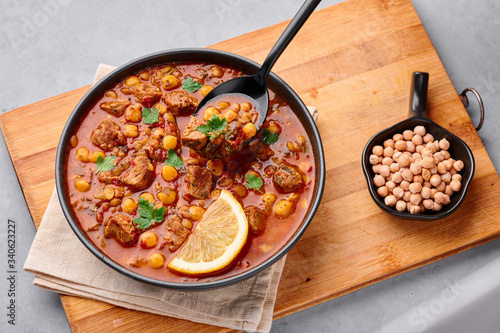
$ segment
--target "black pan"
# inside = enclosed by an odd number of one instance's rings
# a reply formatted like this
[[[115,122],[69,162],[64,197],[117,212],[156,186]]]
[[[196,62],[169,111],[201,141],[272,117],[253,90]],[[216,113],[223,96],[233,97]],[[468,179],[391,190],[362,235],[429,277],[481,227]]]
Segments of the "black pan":
[[[81,242],[98,258],[110,267],[127,276],[146,283],[164,287],[189,290],[205,289],[225,286],[251,277],[274,263],[290,250],[303,234],[311,221],[320,203],[323,192],[325,180],[325,163],[321,139],[315,123],[303,102],[295,92],[281,79],[276,75],[272,73],[268,76],[268,86],[285,99],[300,120],[307,132],[313,149],[316,164],[314,196],[310,205],[306,216],[300,227],[284,246],[268,260],[260,265],[238,275],[207,282],[191,283],[179,283],[167,282],[146,277],[131,271],[121,266],[103,254],[87,237],[85,232],[81,230],[76,217],[71,209],[67,191],[66,170],[67,159],[70,148],[69,140],[90,108],[92,108],[105,91],[132,74],[137,72],[144,68],[167,63],[178,62],[203,62],[224,65],[240,70],[248,74],[255,74],[261,66],[246,58],[226,52],[207,49],[178,49],[148,55],[130,62],[118,68],[104,78],[91,88],[74,109],[65,126],[59,144],[56,157],[56,184],[58,196],[64,213],[72,229]]]
[[[384,210],[389,213],[406,219],[429,220],[439,219],[447,216],[454,212],[464,200],[466,193],[474,174],[475,167],[475,163],[473,155],[469,147],[459,138],[425,116],[426,110],[429,73],[415,72],[413,75],[410,99],[409,118],[375,134],[368,142],[363,150],[362,161],[363,170],[368,184],[369,191],[374,201]],[[369,157],[375,145],[382,145],[384,141],[390,138],[397,133],[403,133],[403,131],[409,129],[413,130],[418,125],[422,125],[426,127],[428,133],[430,133],[437,139],[446,138],[450,143],[450,147],[449,151],[453,159],[464,161],[464,168],[460,173],[462,176],[462,185],[459,191],[450,196],[450,204],[444,205],[440,211],[428,211],[418,214],[411,214],[408,212],[399,212],[393,207],[388,207],[384,202],[383,198],[377,194],[377,188],[373,183],[373,178],[375,175],[369,162]]]

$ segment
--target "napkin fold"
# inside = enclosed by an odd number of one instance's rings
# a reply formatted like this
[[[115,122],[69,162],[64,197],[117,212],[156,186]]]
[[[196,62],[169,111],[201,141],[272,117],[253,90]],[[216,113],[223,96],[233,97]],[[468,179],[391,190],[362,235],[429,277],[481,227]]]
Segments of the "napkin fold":
[[[55,188],[36,235],[24,266],[25,270],[35,275],[34,285],[63,294],[83,297],[106,302],[117,306],[213,325],[254,332],[269,332],[272,324],[274,306],[278,287],[286,256],[255,276],[241,282],[225,287],[201,291],[180,291],[149,285],[127,277],[117,272],[96,258],[78,239],[69,226],[63,213]],[[94,84],[116,67],[101,64],[98,68],[94,80]],[[308,107],[315,121],[318,114],[316,108]]]

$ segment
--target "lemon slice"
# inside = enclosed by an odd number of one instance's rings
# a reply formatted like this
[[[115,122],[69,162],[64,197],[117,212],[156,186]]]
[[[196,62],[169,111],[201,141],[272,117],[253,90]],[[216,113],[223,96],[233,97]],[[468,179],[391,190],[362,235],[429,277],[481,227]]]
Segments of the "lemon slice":
[[[174,271],[192,275],[196,275],[205,274],[221,270],[229,265],[239,253],[245,244],[248,236],[248,222],[243,209],[239,202],[227,190],[221,190],[219,198],[211,204],[203,216],[196,228],[181,248],[176,256],[171,260],[167,266]]]

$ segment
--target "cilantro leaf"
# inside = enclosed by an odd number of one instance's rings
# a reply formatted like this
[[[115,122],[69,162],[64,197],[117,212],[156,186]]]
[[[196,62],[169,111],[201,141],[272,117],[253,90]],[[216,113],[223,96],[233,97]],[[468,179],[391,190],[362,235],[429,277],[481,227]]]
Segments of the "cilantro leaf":
[[[114,168],[114,163],[115,157],[116,156],[112,155],[108,157],[104,157],[104,160],[100,154],[97,158],[97,163],[96,161],[97,169],[97,173],[103,171],[108,171]]]
[[[172,149],[170,149],[167,154],[167,159],[165,160],[165,164],[169,165],[175,168],[176,168],[180,167],[184,165],[182,158],[177,155]]]
[[[142,111],[143,123],[148,124],[152,124],[156,122],[158,122],[159,116],[159,112],[157,108],[152,109],[152,110],[149,108],[143,108]]]
[[[275,143],[278,139],[278,133],[273,132],[272,134],[267,128],[264,128],[262,134],[263,134],[260,140],[264,143],[268,145],[271,145]]]
[[[192,92],[194,92],[199,89],[203,86],[200,82],[194,80],[190,77],[188,77],[182,84],[182,88],[187,91]]]
[[[164,216],[166,209],[165,207],[161,207],[156,209],[154,207],[154,203],[150,203],[150,202],[143,198],[139,198],[139,207],[138,212],[140,217],[133,219],[133,222],[141,229],[145,229],[151,226],[152,222],[161,222],[164,220]]]
[[[200,126],[195,129],[209,136],[210,139],[216,138],[219,135],[224,133],[223,129],[224,130],[227,124],[227,120],[224,118],[220,119],[219,116],[214,114],[211,119],[207,121],[207,124],[200,125]]]
[[[261,193],[263,192],[259,189],[262,187],[263,183],[263,181],[261,177],[256,177],[255,175],[251,174],[246,174],[246,176],[245,178],[247,183],[247,187],[251,189],[254,189]]]

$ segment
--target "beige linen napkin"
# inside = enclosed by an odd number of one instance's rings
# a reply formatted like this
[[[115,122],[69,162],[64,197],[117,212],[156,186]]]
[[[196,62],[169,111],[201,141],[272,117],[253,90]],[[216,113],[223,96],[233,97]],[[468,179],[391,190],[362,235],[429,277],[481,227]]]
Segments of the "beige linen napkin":
[[[186,292],[157,287],[134,280],[116,272],[98,259],[80,242],[71,229],[63,213],[55,190],[54,190],[24,266],[25,270],[35,274],[34,284],[59,293],[83,297],[102,301],[123,307],[213,325],[248,331],[269,332],[271,327],[276,294],[286,257],[255,276],[239,283],[221,288],[202,291],[192,291]],[[116,67],[100,65],[95,76],[94,84]],[[316,121],[317,110],[311,107],[310,111]]]

